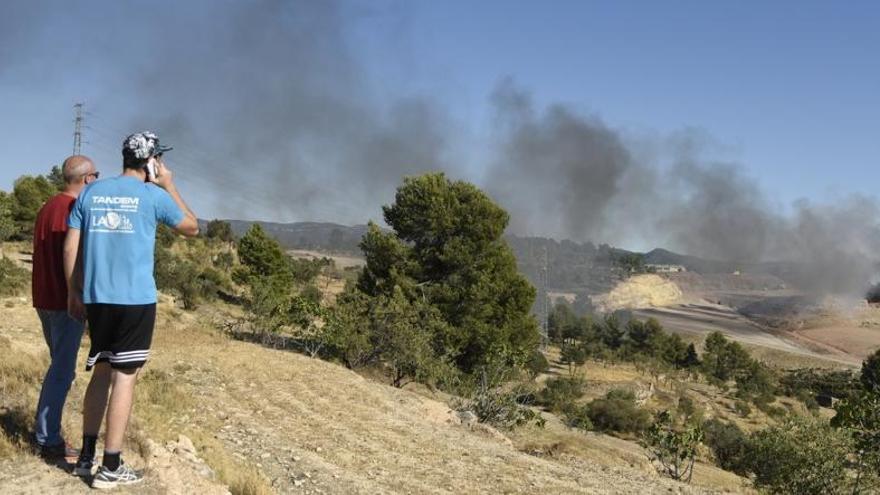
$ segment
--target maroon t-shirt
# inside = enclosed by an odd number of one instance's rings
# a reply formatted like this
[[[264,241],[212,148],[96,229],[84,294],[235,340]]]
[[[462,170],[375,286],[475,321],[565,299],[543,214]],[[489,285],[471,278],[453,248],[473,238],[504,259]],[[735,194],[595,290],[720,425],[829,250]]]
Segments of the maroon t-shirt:
[[[33,304],[35,308],[50,310],[67,310],[67,288],[63,265],[63,246],[67,231],[67,219],[75,201],[74,197],[61,193],[50,198],[38,213],[34,230],[33,263],[32,285],[33,295]]]

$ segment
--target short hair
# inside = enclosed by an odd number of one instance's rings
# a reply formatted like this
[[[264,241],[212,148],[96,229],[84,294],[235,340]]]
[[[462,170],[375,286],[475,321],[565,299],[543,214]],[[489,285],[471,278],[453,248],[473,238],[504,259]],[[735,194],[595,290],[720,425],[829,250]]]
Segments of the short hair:
[[[74,183],[77,179],[81,178],[88,173],[93,163],[91,159],[83,155],[73,155],[64,160],[62,167],[62,173],[65,183],[70,184]]]
[[[122,153],[123,157],[123,169],[130,169],[139,170],[144,168],[148,162],[150,158],[138,158],[129,150],[123,149]]]

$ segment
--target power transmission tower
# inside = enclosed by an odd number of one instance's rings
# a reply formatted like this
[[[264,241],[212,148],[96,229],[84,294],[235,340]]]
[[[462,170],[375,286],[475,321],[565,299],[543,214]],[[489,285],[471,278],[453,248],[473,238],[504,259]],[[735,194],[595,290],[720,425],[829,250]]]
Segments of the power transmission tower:
[[[83,103],[77,103],[74,105],[75,113],[75,118],[74,122],[75,124],[73,148],[73,155],[81,155],[83,121],[84,120],[83,113]]]
[[[547,344],[549,335],[549,312],[548,275],[548,252],[545,244],[542,248],[542,263],[540,275],[540,286],[539,297],[541,297],[540,302],[541,344],[543,348]]]

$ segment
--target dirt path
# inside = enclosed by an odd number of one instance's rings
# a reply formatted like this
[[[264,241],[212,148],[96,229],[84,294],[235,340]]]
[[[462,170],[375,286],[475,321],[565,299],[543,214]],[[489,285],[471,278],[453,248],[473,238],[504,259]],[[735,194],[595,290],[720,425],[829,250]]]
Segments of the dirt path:
[[[139,386],[134,420],[142,434],[162,445],[180,433],[192,438],[196,453],[207,460],[232,459],[223,466],[211,465],[220,472],[255,470],[270,492],[330,494],[387,493],[588,493],[593,494],[702,493],[706,491],[632,468],[602,466],[579,459],[563,461],[520,453],[505,436],[482,429],[474,430],[455,421],[446,404],[373,382],[339,366],[297,354],[228,339],[206,324],[209,314],[184,313],[161,305],[153,356]],[[0,493],[78,493],[88,490],[82,482],[29,456],[0,464]],[[187,481],[175,481],[168,468],[187,464],[170,449],[162,462],[146,459],[153,478],[135,492],[139,493],[167,493],[178,483],[200,482],[213,489],[218,486],[191,466],[178,475]],[[20,352],[33,352],[41,346],[39,331],[29,309],[19,304],[5,309],[0,330]],[[81,372],[71,396],[81,394],[87,377]],[[78,415],[69,414],[67,427],[74,430]],[[239,486],[235,492],[249,492]]]

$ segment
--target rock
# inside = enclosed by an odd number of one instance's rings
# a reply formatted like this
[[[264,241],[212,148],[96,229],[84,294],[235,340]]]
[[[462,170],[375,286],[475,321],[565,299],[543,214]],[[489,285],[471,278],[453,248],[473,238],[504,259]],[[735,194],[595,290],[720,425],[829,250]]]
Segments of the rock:
[[[190,453],[195,453],[196,450],[192,442],[189,438],[184,435],[180,434],[178,438],[176,449],[177,450]]]
[[[472,426],[474,424],[478,422],[478,417],[471,411],[466,410],[458,412],[458,416],[461,421],[461,424],[468,426]]]

